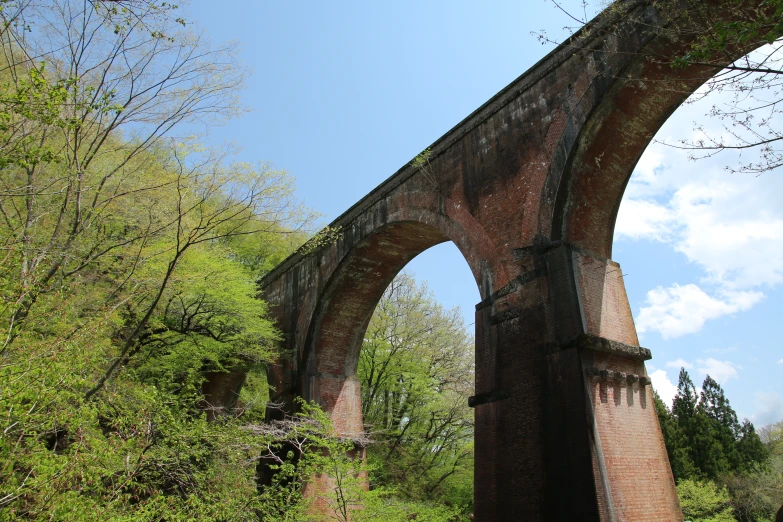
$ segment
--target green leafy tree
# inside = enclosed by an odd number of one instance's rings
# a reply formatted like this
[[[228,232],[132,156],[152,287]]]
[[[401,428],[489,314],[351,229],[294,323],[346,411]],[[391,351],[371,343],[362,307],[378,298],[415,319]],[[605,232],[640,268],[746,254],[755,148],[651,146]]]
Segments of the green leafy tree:
[[[725,488],[719,488],[711,481],[700,482],[686,479],[679,482],[677,486],[678,495],[685,520],[693,522],[736,522],[728,493]]]
[[[780,443],[783,421],[759,429],[759,438],[769,456],[763,463],[744,473],[728,475],[724,479],[731,496],[737,518],[742,522],[758,522],[774,520],[775,514],[783,503],[783,447]]]
[[[473,385],[473,339],[466,333],[459,310],[445,311],[439,306],[426,288],[417,284],[411,275],[401,273],[390,285],[381,299],[367,329],[359,361],[359,375],[362,386],[362,406],[366,431],[375,442],[368,449],[368,459],[371,465],[371,484],[396,489],[403,498],[441,501],[464,507],[469,513],[472,503],[472,446],[473,430],[472,413],[466,404]]]
[[[759,435],[762,441],[767,447],[772,455],[783,458],[783,420],[776,423],[764,427],[759,430]]]
[[[2,2],[0,31],[3,65],[0,71],[0,186],[0,320],[3,326],[0,355],[0,518],[67,520],[254,520],[264,503],[256,484],[256,461],[274,441],[243,428],[259,416],[264,394],[263,365],[275,356],[273,345],[277,334],[265,316],[265,304],[256,299],[255,278],[307,239],[299,226],[308,216],[292,199],[293,186],[286,174],[263,165],[229,164],[224,153],[200,149],[190,141],[167,138],[177,125],[198,119],[228,116],[237,113],[236,94],[245,73],[232,62],[230,47],[212,49],[174,14],[177,6],[153,1],[107,3],[70,0],[46,2]],[[239,367],[251,371],[241,408],[209,423],[202,387],[208,375]]]
[[[776,512],[783,503],[783,460],[775,457],[750,472],[730,474],[722,478],[730,495],[736,518],[741,522],[763,522],[774,521]]]
[[[5,227],[2,240],[9,258],[4,266],[15,266],[17,283],[8,301],[10,310],[3,349],[15,339],[41,294],[55,292],[90,264],[140,242],[164,226],[140,204],[134,219],[116,214],[117,200],[141,200],[144,195],[166,184],[175,191],[178,176],[153,176],[155,154],[142,154],[161,147],[176,148],[168,136],[176,126],[195,121],[209,121],[236,114],[240,107],[236,96],[246,74],[233,57],[231,47],[213,48],[176,17],[177,6],[155,0],[136,2],[107,3],[82,0],[54,0],[50,2],[5,1],[0,12],[0,47],[4,76],[0,85],[0,100],[5,118],[0,134],[6,145],[0,163],[7,166],[0,180],[0,209]]]

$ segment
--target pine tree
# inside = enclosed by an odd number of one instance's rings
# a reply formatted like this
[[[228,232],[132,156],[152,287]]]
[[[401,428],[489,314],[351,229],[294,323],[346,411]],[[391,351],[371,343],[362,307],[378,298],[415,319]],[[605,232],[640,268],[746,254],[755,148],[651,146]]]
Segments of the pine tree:
[[[682,429],[678,424],[669,408],[665,405],[656,392],[654,392],[654,402],[660,426],[663,434],[665,446],[675,480],[691,477],[696,475],[696,470],[690,458],[688,445]]]
[[[731,474],[752,472],[766,461],[769,453],[750,422],[746,420],[741,424],[722,387],[708,375],[704,380],[700,397],[687,371],[681,367],[678,384],[678,391],[673,401],[671,413],[656,395],[656,407],[673,473],[677,481],[686,479],[699,480],[709,479],[713,480]]]
[[[721,386],[713,379],[708,374],[703,383],[700,402],[698,407],[710,418],[729,430],[736,439],[740,434],[740,427],[736,413],[730,405]]]
[[[745,472],[749,472],[753,471],[766,462],[770,455],[770,452],[756,432],[754,426],[747,418],[743,423],[740,429],[740,437],[737,443],[737,447],[740,458],[740,471]]]
[[[695,387],[686,370],[681,368],[678,381],[678,391],[672,403],[671,422],[668,436],[672,439],[667,446],[673,447],[670,457],[671,467],[676,480],[701,477],[700,472],[694,461],[693,434],[698,398]]]
[[[740,427],[736,414],[725,395],[724,391],[716,381],[707,375],[702,386],[701,399],[697,407],[696,414],[700,428],[693,432],[693,442],[699,456],[696,463],[706,477],[714,479],[723,474],[738,470],[740,466],[740,456],[737,446],[738,435],[740,431]]]
[[[681,368],[678,381],[678,391],[673,401],[672,408],[672,413],[678,424],[682,426],[691,421],[695,414],[698,403],[698,397],[695,387],[686,370]]]

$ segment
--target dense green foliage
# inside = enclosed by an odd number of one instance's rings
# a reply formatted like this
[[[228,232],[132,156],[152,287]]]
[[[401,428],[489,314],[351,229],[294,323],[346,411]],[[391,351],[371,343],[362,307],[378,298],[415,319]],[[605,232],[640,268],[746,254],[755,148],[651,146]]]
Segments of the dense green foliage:
[[[243,72],[235,67],[227,50],[209,48],[172,16],[177,7],[154,1],[109,4],[63,0],[42,3],[3,1],[0,15],[0,244],[0,520],[255,520],[268,504],[266,496],[289,494],[291,508],[300,497],[296,484],[258,492],[255,461],[279,441],[245,428],[264,412],[254,400],[265,395],[264,365],[275,355],[276,334],[257,295],[255,280],[305,239],[296,229],[310,217],[292,199],[293,186],[287,175],[264,166],[226,163],[224,154],[202,150],[187,141],[169,139],[166,134],[179,123],[232,115]],[[208,374],[238,368],[251,372],[238,412],[208,423],[202,386]],[[331,443],[328,424],[318,430],[323,444]]]
[[[325,412],[300,402],[298,412],[277,423],[264,423],[268,393],[264,366],[277,357],[278,333],[266,318],[266,304],[257,298],[256,280],[302,244],[313,215],[294,202],[291,178],[267,166],[229,163],[224,152],[201,149],[194,140],[169,137],[182,123],[212,121],[241,112],[236,96],[245,75],[228,48],[212,48],[177,15],[177,6],[155,0],[104,3],[87,0],[1,1],[0,9],[0,403],[0,520],[318,520],[307,508],[315,499],[329,506],[326,520],[455,521],[460,506],[441,506],[412,499],[408,488],[380,487],[365,491],[366,464],[356,456],[356,441],[337,438]],[[459,404],[447,368],[415,383],[416,406],[422,414],[437,417],[446,400],[427,404],[440,395]],[[453,469],[452,474],[418,473],[417,483],[445,492],[450,478],[470,460],[470,450],[455,453],[447,434],[431,434],[429,445],[443,444],[436,461]],[[209,404],[205,388],[210,376],[237,371],[248,375],[235,404]],[[340,232],[327,229],[300,247],[313,250]],[[454,325],[443,325],[441,336],[456,332],[465,333]],[[427,357],[450,357],[431,346]],[[458,439],[471,440],[467,423]],[[324,476],[329,488],[315,487]],[[444,336],[438,348],[451,347]]]
[[[677,481],[683,513],[693,521],[707,521],[734,520],[753,522],[770,521],[783,501],[783,450],[775,441],[779,439],[779,428],[769,427],[763,431],[765,442],[748,420],[740,423],[723,390],[711,377],[706,376],[699,395],[685,368],[680,371],[677,393],[673,401],[671,411],[655,394],[655,403],[673,473]]]
[[[368,447],[368,459],[371,469],[371,486],[393,489],[403,499],[440,502],[460,509],[467,514],[472,511],[473,449],[473,415],[466,402],[473,385],[473,339],[467,332],[458,308],[447,312],[440,306],[424,285],[419,285],[409,274],[401,273],[391,284],[379,302],[366,333],[359,363],[359,375],[362,387],[362,406],[366,431],[375,442]]]
[[[684,518],[691,522],[737,522],[733,515],[729,496],[725,488],[719,490],[712,481],[700,482],[686,479],[680,481],[677,486],[677,490]]]

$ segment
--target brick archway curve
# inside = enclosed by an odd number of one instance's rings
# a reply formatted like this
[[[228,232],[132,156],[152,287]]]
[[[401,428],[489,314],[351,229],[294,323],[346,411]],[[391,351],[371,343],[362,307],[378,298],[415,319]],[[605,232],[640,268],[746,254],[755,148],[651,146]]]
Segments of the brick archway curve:
[[[338,432],[347,437],[363,433],[359,384],[356,378],[358,359],[364,333],[377,303],[390,282],[409,261],[432,246],[448,241],[455,244],[470,268],[482,298],[488,296],[497,281],[508,283],[508,276],[503,265],[498,262],[494,247],[479,223],[459,205],[424,186],[423,190],[408,191],[402,200],[391,198],[384,200],[371,214],[374,218],[367,224],[343,232],[345,242],[351,245],[331,270],[327,269],[329,276],[320,290],[311,314],[302,314],[300,320],[307,323],[307,332],[296,366],[295,386],[297,394],[319,403],[330,415]],[[285,389],[283,374],[272,372],[272,387],[279,390]],[[283,403],[290,398],[281,396]]]

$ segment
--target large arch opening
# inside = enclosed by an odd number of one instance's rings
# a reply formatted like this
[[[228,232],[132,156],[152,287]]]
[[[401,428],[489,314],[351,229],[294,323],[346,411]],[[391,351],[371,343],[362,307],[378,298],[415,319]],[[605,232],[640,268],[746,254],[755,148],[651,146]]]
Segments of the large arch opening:
[[[400,297],[420,313],[430,314],[433,296],[417,285],[410,274],[403,274],[402,280],[396,278],[411,260],[431,248],[442,244],[439,254],[448,253],[448,263],[464,263],[472,273],[477,289],[479,280],[487,278],[488,263],[476,254],[475,247],[468,242],[457,224],[442,218],[436,222],[446,225],[433,225],[429,222],[410,220],[393,221],[368,234],[351,249],[339,265],[321,293],[311,321],[306,343],[305,358],[300,364],[299,379],[303,397],[318,404],[329,416],[338,435],[346,439],[367,440],[366,423],[377,421],[363,417],[361,378],[359,371],[360,356],[364,343],[373,342],[367,336],[368,325],[380,301],[389,303],[398,297],[394,295],[396,289],[419,294]],[[460,346],[439,346],[455,353],[442,353],[442,357],[461,356],[460,383],[442,382],[436,385],[437,376],[427,376],[430,382],[418,382],[417,386],[439,386],[445,389],[430,391],[447,395],[450,402],[448,416],[464,416],[460,420],[448,419],[444,427],[459,425],[460,433],[439,433],[439,428],[433,429],[428,443],[432,454],[439,453],[443,448],[438,442],[439,437],[473,438],[473,413],[468,407],[467,396],[473,391],[474,345],[473,336],[468,334]],[[468,510],[472,504],[472,444],[452,463],[455,467],[431,482],[432,492],[456,472],[462,473],[463,480],[469,475],[468,486],[454,494]],[[441,310],[434,311],[439,317],[419,317],[419,327],[438,328],[434,320],[448,317],[453,322],[441,331],[466,332],[462,312],[452,311],[450,316]],[[402,414],[401,418],[390,421],[398,425],[385,428],[403,432],[421,420]],[[416,345],[409,347],[408,362],[415,364],[435,361],[439,357],[428,352],[415,360]],[[327,477],[317,477],[310,492],[320,499],[323,495],[317,492],[333,488]],[[396,449],[393,441],[385,458],[389,458]],[[435,414],[425,422],[437,423]],[[397,317],[398,322],[406,323],[407,317]],[[478,291],[474,291],[475,302],[480,300]],[[394,325],[388,334],[397,336]],[[435,370],[442,361],[434,363],[430,370]],[[417,336],[426,343],[426,334]],[[459,245],[450,238],[456,236]],[[394,339],[398,344],[406,339]],[[464,465],[467,458],[471,466]],[[404,370],[416,371],[422,368]],[[363,449],[362,457],[367,458]]]
[[[356,377],[359,355],[367,326],[382,295],[394,278],[412,259],[431,247],[449,241],[450,237],[442,229],[420,221],[405,220],[391,223],[382,227],[358,243],[344,259],[327,285],[316,308],[307,338],[306,360],[302,361],[302,387],[304,398],[318,402],[330,415],[338,432],[346,436],[357,435],[363,432],[359,383]],[[478,281],[486,267],[479,259],[470,265],[474,276]]]
[[[668,34],[664,29],[653,35],[614,35],[620,42],[605,41],[594,49],[591,44],[579,49],[580,56],[593,61],[595,66],[610,72],[609,78],[598,77],[583,93],[585,99],[594,99],[587,113],[568,114],[569,122],[579,132],[566,132],[561,136],[544,192],[539,217],[539,237],[552,241],[563,241],[604,257],[611,258],[614,230],[620,204],[631,176],[644,152],[670,117],[705,84],[723,72],[724,68],[756,52],[767,43],[764,39],[725,44],[718,56],[695,64],[674,67],[674,62],[692,51],[693,37],[683,28],[680,33]],[[689,23],[671,13],[642,12],[629,15],[651,27],[668,21],[676,26]],[[640,38],[643,43],[630,54],[635,56],[629,60],[623,59],[633,38]],[[599,15],[591,24],[601,20]]]
[[[783,300],[780,288],[783,246],[783,218],[777,197],[783,187],[776,172],[752,173],[742,171],[741,165],[765,163],[752,149],[741,151],[724,150],[718,155],[710,154],[715,151],[683,150],[672,147],[685,141],[733,139],[721,120],[707,115],[746,111],[752,106],[747,99],[737,101],[732,92],[719,92],[704,85],[688,102],[677,108],[656,133],[634,169],[621,201],[613,236],[614,257],[623,263],[624,280],[641,343],[653,349],[655,357],[647,367],[660,400],[659,414],[670,456],[676,451],[682,456],[670,460],[675,478],[681,483],[692,478],[691,473],[711,474],[711,464],[700,458],[694,449],[710,442],[675,442],[669,436],[672,427],[687,424],[688,417],[671,413],[679,385],[691,380],[702,402],[701,389],[724,395],[737,419],[727,422],[734,433],[713,446],[710,462],[722,462],[725,467],[720,477],[711,476],[719,488],[729,483],[730,498],[738,518],[772,516],[781,502],[762,500],[756,491],[743,488],[738,469],[765,465],[760,454],[746,455],[729,463],[725,456],[739,446],[760,445],[747,421],[761,434],[783,420],[783,393],[776,380],[780,367],[779,347],[769,343],[769,328],[779,315]],[[774,59],[776,44],[752,53]],[[758,93],[768,101],[776,94],[758,88]],[[758,78],[749,77],[744,88],[752,89]],[[708,410],[705,406],[695,418],[704,421]],[[748,62],[757,63],[759,58],[749,57]],[[702,156],[694,162],[689,155]]]
[[[563,178],[558,180],[552,215],[542,212],[541,231],[553,241],[560,240],[611,260],[617,238],[626,240],[616,260],[636,258],[628,267],[624,261],[623,271],[639,276],[652,265],[639,262],[660,254],[648,244],[638,256],[632,252],[639,238],[673,246],[657,268],[666,280],[646,288],[637,285],[638,276],[625,279],[640,335],[653,333],[654,342],[662,346],[699,329],[707,321],[747,310],[767,299],[766,290],[778,284],[780,269],[775,262],[781,249],[772,246],[779,220],[772,195],[780,190],[773,176],[747,176],[737,184],[740,174],[728,172],[725,167],[743,154],[745,163],[752,162],[747,151],[729,150],[692,162],[691,152],[656,143],[680,144],[680,140],[693,142],[731,131],[706,118],[716,104],[730,102],[731,93],[713,89],[713,96],[704,99],[706,83],[727,72],[719,67],[693,66],[675,69],[659,57],[674,56],[686,48],[653,43],[648,54],[661,56],[637,60],[620,73],[573,143]],[[743,341],[729,331],[725,321],[710,342],[720,345],[728,336],[736,345]],[[750,50],[750,54],[771,57],[780,52],[778,44]],[[675,341],[672,349],[661,349],[670,362],[680,359],[676,348],[686,346]],[[715,368],[717,360],[733,376],[732,370],[710,355],[722,349],[717,346],[701,357]],[[679,174],[669,174],[668,188],[651,196],[654,186],[676,168]],[[741,320],[738,331],[759,331],[757,327]],[[687,281],[676,278],[671,267],[677,262]],[[783,399],[767,390],[768,400],[783,405]],[[698,305],[711,306],[713,311],[701,313],[692,308]],[[622,204],[627,224],[617,223]],[[699,231],[683,221],[698,220]],[[679,313],[665,313],[664,306],[680,309]],[[750,187],[755,185],[760,197],[752,196]],[[741,52],[728,59],[744,60]],[[741,111],[742,107],[735,104],[730,110]],[[689,309],[694,320],[688,325]]]
[[[469,397],[475,395],[475,367],[476,361],[474,327],[475,317],[467,317],[460,308],[447,305],[449,295],[438,282],[437,268],[426,262],[438,263],[441,272],[451,272],[450,282],[470,287],[469,313],[480,299],[464,259],[450,241],[431,248],[413,260],[392,280],[375,309],[363,339],[358,368],[365,435],[371,442],[366,448],[370,487],[393,490],[395,500],[409,504],[412,511],[435,509],[450,506],[467,518],[473,511],[474,451],[475,423]]]

